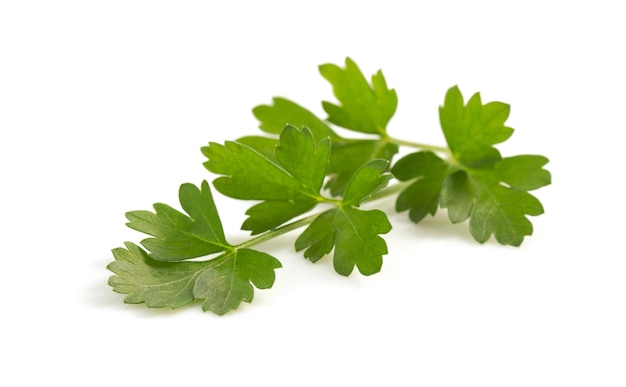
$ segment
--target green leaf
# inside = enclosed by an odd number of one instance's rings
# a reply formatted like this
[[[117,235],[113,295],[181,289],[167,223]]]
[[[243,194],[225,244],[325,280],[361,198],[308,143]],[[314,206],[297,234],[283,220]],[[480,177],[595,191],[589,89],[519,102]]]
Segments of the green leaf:
[[[462,170],[458,170],[448,176],[444,182],[442,189],[440,203],[442,208],[447,208],[449,218],[453,224],[465,221],[470,215],[474,202],[474,191],[471,180],[466,171]]]
[[[294,126],[299,128],[306,127],[310,129],[314,136],[318,141],[328,137],[332,139],[339,139],[340,137],[322,120],[317,117],[313,113],[288,99],[277,97],[273,99],[273,105],[259,105],[253,109],[254,116],[259,120],[261,129],[266,132],[274,134],[280,134],[284,128],[288,125]]]
[[[277,160],[281,166],[305,187],[307,191],[316,195],[318,194],[323,184],[330,157],[330,141],[327,139],[322,140],[317,144],[312,132],[306,128],[302,130],[300,130],[292,126],[287,126],[281,133],[280,140],[275,152]]]
[[[235,140],[235,142],[245,145],[251,148],[259,153],[266,158],[276,163],[275,151],[278,144],[278,138],[273,138],[261,136],[245,136]]]
[[[289,125],[281,133],[278,145],[275,150],[275,161],[269,159],[250,147],[236,142],[227,142],[223,145],[213,143],[201,149],[208,160],[204,165],[211,172],[222,175],[213,182],[218,191],[233,198],[264,201],[249,209],[247,213],[248,217],[242,227],[256,234],[272,229],[289,220],[312,209],[321,199],[319,192],[324,182],[330,155],[330,142],[327,138],[316,143],[311,131],[307,128],[299,129]]]
[[[543,213],[543,208],[540,202],[533,196],[525,192],[512,189],[498,185],[492,185],[477,191],[478,195],[470,216],[470,232],[478,242],[483,243],[493,234],[498,242],[505,245],[520,246],[525,236],[531,235],[533,231],[532,223],[527,219],[526,215],[536,216]]]
[[[238,199],[251,200],[288,200],[304,189],[302,185],[280,166],[246,145],[235,142],[227,141],[224,145],[212,143],[202,148],[202,152],[209,160],[203,164],[210,172],[224,176],[214,180],[213,184],[218,191],[227,196]]]
[[[356,141],[333,142],[330,163],[328,169],[328,173],[330,178],[325,186],[330,189],[332,196],[342,195],[355,172],[364,164],[369,161],[375,159],[384,159],[390,161],[398,151],[397,145],[380,140],[354,140]]]
[[[341,105],[336,105],[330,102],[323,102],[323,108],[329,114],[328,121],[342,127],[364,133],[379,134],[385,136],[387,124],[395,113],[397,106],[397,96],[395,90],[388,88],[382,72],[378,71],[372,78],[371,85],[353,60],[346,58],[345,69],[333,64],[320,65],[319,70],[323,77],[332,84],[334,94]]]
[[[230,247],[225,238],[221,223],[212,196],[208,183],[204,181],[200,189],[191,184],[182,184],[179,191],[179,199],[188,216],[167,205],[158,203],[154,205],[155,213],[147,211],[133,211],[126,214],[128,221],[127,226],[136,230],[155,237],[145,239],[141,242],[151,253],[151,258],[162,261],[178,261],[203,256],[222,251]]]
[[[296,241],[296,251],[306,249],[303,256],[315,262],[334,248],[333,264],[337,273],[346,276],[350,275],[355,265],[363,275],[369,275],[379,272],[382,266],[382,256],[388,253],[385,241],[377,235],[386,233],[391,230],[391,226],[384,212],[377,210],[364,211],[347,206],[337,209],[329,210],[316,218]]]
[[[221,315],[238,308],[241,302],[252,302],[254,291],[252,284],[260,289],[270,288],[273,284],[275,279],[275,274],[274,270],[281,267],[280,262],[270,255],[251,249],[237,249],[221,258],[218,263],[199,274],[192,291],[195,297],[204,300],[202,310],[209,310],[216,314]]]
[[[385,173],[389,164],[388,160],[376,159],[366,163],[360,168],[356,172],[349,183],[341,203],[345,205],[357,206],[362,202],[366,200],[372,195],[388,185],[388,183],[392,176]]]
[[[413,222],[418,223],[429,214],[434,215],[438,208],[443,183],[448,173],[449,164],[430,151],[423,151],[410,154],[397,161],[392,169],[392,173],[398,180],[403,181],[416,180],[400,193],[396,201],[396,209],[398,212],[409,210],[409,217]]]
[[[499,180],[509,185],[514,189],[526,191],[534,190],[550,184],[551,182],[551,176],[549,172],[541,167],[548,163],[547,157],[535,155],[522,155],[502,159],[494,166],[496,174]]]
[[[129,213],[130,227],[156,237],[147,239],[141,242],[150,251],[150,255],[134,244],[127,242],[126,247],[113,250],[115,260],[107,268],[117,275],[110,278],[109,283],[116,292],[126,294],[125,303],[145,303],[150,307],[166,307],[177,308],[199,298],[204,300],[203,310],[210,310],[220,315],[238,307],[241,302],[252,302],[253,285],[260,289],[271,288],[275,278],[274,269],[281,267],[280,262],[268,254],[246,248],[237,248],[226,241],[219,216],[208,184],[205,180],[200,188],[188,183],[180,186],[179,199],[188,216],[164,204],[155,205],[156,213],[137,211]],[[180,261],[218,252],[223,253],[211,260],[190,262]]]
[[[125,303],[134,304],[145,303],[148,307],[155,308],[165,307],[178,308],[194,300],[193,288],[198,275],[207,268],[208,262],[161,262],[149,258],[147,253],[135,244],[127,242],[124,248],[113,249],[114,260],[106,268],[117,275],[111,276],[108,283],[116,292],[127,295],[124,299]]]
[[[543,213],[543,208],[537,199],[526,192],[550,184],[550,173],[542,167],[549,161],[544,156],[526,155],[503,158],[494,145],[506,140],[513,134],[513,129],[504,125],[510,113],[509,105],[499,102],[483,104],[478,93],[474,94],[465,105],[459,88],[453,87],[447,92],[444,104],[440,109],[440,122],[447,142],[452,154],[452,166],[443,183],[440,199],[440,205],[448,210],[448,216],[454,224],[470,218],[470,232],[477,241],[484,243],[493,235],[498,242],[505,245],[519,246],[523,241],[524,237],[532,234],[533,226],[526,216],[535,216]]]
[[[510,111],[509,105],[499,102],[493,102],[483,105],[479,93],[474,94],[465,106],[459,88],[455,86],[448,90],[444,104],[440,109],[440,123],[449,147],[455,159],[466,166],[473,167],[478,167],[486,165],[491,165],[501,159],[500,152],[492,146],[504,141],[512,135],[514,130],[504,125]]]
[[[382,264],[382,256],[388,253],[385,241],[377,235],[387,233],[392,229],[385,213],[378,210],[365,211],[355,208],[374,193],[386,186],[391,176],[383,173],[387,167],[387,160],[373,160],[364,165],[357,171],[348,185],[345,196],[340,206],[334,209],[328,210],[317,217],[298,238],[295,245],[297,252],[305,249],[304,256],[314,262],[318,261],[321,257],[329,253],[334,248],[333,265],[338,274],[348,276],[356,266],[363,275],[370,275],[380,271]]]
[[[126,248],[113,249],[115,260],[106,267],[116,275],[110,277],[109,284],[118,293],[127,294],[124,301],[130,304],[145,303],[148,307],[155,308],[167,307],[179,308],[195,300],[203,300],[203,310],[209,310],[218,315],[222,315],[239,307],[241,302],[252,302],[254,292],[253,285],[260,289],[270,288],[276,279],[274,270],[281,267],[280,262],[270,255],[251,249],[234,249],[212,260],[201,262],[162,262],[151,259],[145,251],[131,243],[125,243]]]

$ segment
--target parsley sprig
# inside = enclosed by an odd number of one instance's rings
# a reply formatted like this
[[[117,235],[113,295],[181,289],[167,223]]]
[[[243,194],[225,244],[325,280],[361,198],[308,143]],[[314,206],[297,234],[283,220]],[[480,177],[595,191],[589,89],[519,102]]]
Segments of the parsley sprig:
[[[382,236],[393,229],[386,213],[378,209],[363,210],[362,203],[395,196],[397,212],[408,211],[409,218],[416,223],[444,207],[452,224],[469,220],[469,230],[476,241],[484,243],[493,235],[497,243],[519,247],[534,229],[528,217],[543,214],[541,202],[528,192],[550,184],[552,175],[544,168],[549,159],[538,155],[503,157],[495,146],[509,138],[514,130],[505,125],[510,109],[509,105],[499,102],[483,103],[477,92],[466,103],[458,87],[450,87],[439,110],[440,123],[448,146],[422,144],[389,136],[387,127],[396,110],[398,100],[395,90],[389,88],[381,70],[367,80],[352,59],[347,58],[344,67],[333,64],[320,65],[320,73],[331,85],[337,101],[321,103],[328,117],[323,120],[305,108],[285,98],[274,98],[271,105],[259,105],[252,110],[264,135],[247,136],[222,144],[211,142],[200,150],[207,159],[203,166],[214,175],[213,186],[220,194],[237,199],[254,201],[241,228],[252,233],[249,240],[233,246],[226,238],[209,183],[204,180],[199,187],[188,182],[180,186],[179,199],[183,212],[163,203],[154,204],[153,211],[132,211],[127,213],[127,226],[149,236],[140,242],[142,247],[130,242],[113,250],[114,261],[107,266],[114,274],[108,281],[115,291],[124,294],[126,303],[144,303],[149,307],[176,308],[200,300],[203,309],[222,315],[253,299],[254,289],[269,289],[275,281],[275,270],[281,267],[279,259],[252,247],[292,231],[304,228],[295,241],[295,250],[314,263],[331,253],[335,272],[349,276],[356,267],[362,275],[371,275],[380,271],[388,249]],[[401,146],[417,150],[393,162]],[[358,138],[340,135],[336,128],[360,134]]]

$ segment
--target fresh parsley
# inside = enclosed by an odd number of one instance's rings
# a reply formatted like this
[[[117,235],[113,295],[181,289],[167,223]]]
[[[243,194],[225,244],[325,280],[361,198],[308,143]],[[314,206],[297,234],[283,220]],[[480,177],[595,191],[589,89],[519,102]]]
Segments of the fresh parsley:
[[[131,242],[113,250],[114,261],[106,267],[115,274],[108,281],[115,291],[126,295],[124,301],[133,304],[144,303],[149,307],[177,308],[195,301],[201,302],[203,310],[222,315],[253,299],[254,289],[269,289],[275,281],[275,270],[282,266],[278,259],[252,247],[296,229],[305,228],[295,241],[295,251],[303,251],[304,257],[315,263],[330,253],[337,273],[348,277],[356,267],[363,276],[380,272],[387,246],[381,235],[390,232],[392,227],[385,211],[360,209],[362,203],[395,196],[397,212],[408,211],[409,218],[416,223],[444,207],[452,224],[469,220],[469,230],[476,241],[484,244],[492,235],[499,244],[517,246],[534,231],[528,217],[543,214],[541,202],[528,192],[550,184],[552,175],[544,168],[549,159],[538,155],[502,156],[495,145],[507,140],[514,131],[506,125],[510,106],[500,102],[483,103],[478,92],[465,101],[458,87],[449,88],[438,113],[447,146],[435,146],[397,139],[388,134],[387,127],[396,110],[398,100],[395,90],[389,88],[381,70],[367,80],[354,61],[347,57],[344,67],[329,63],[319,67],[321,75],[330,83],[337,102],[322,102],[327,118],[321,119],[305,108],[285,98],[274,98],[271,105],[259,105],[252,110],[264,135],[247,136],[220,144],[212,142],[201,148],[207,170],[216,176],[212,184],[219,193],[237,199],[254,201],[241,228],[251,232],[250,240],[234,245],[227,241],[208,181],[198,185],[183,183],[179,190],[180,211],[166,204],[153,204],[153,211],[132,211],[127,213],[127,226],[149,236],[141,241],[141,247]],[[401,146],[417,150],[393,162]],[[351,131],[361,133],[357,138],[349,137]]]

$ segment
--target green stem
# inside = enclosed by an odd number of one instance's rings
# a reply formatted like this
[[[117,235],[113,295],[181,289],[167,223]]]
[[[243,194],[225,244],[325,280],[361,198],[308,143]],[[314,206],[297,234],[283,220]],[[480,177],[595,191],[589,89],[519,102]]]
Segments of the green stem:
[[[249,240],[234,246],[235,249],[246,248],[256,245],[275,238],[291,231],[305,226],[313,222],[322,212],[315,214],[298,220],[267,232]]]
[[[364,203],[379,200],[399,193],[418,179],[412,179],[407,181],[397,183],[386,187],[375,193],[362,202]]]
[[[326,211],[323,211],[306,217],[272,230],[270,230],[263,234],[234,246],[233,247],[234,249],[238,249],[251,247],[273,239],[294,230],[308,225],[314,221],[319,215]],[[386,197],[391,196],[400,192],[409,185],[413,183],[415,179],[399,183],[387,187],[379,191],[364,201],[364,202],[368,202],[382,199]]]
[[[446,147],[420,143],[399,139],[393,137],[389,137],[385,138],[390,142],[402,146],[406,146],[423,150],[426,150],[448,154],[450,153],[450,149]]]
[[[232,247],[235,249],[246,248],[257,245],[275,238],[294,230],[308,225],[314,221],[323,211],[276,228],[266,232],[256,237],[241,243]],[[390,142],[399,145],[430,151],[443,153],[451,159],[452,157],[450,150],[446,147],[418,143],[394,138],[387,136],[385,139]],[[382,199],[399,193],[416,180],[414,179],[407,181],[398,183],[387,187],[377,192],[363,202],[369,202]],[[337,206],[341,205],[341,200],[338,200],[319,196],[315,198],[321,203],[326,203]]]

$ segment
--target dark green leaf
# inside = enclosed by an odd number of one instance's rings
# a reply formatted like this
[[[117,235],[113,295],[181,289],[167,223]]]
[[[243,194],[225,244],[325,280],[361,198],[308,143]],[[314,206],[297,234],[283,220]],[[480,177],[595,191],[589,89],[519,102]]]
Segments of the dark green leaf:
[[[249,249],[231,250],[212,260],[201,262],[161,262],[149,258],[146,252],[132,243],[126,243],[126,248],[113,249],[115,260],[106,267],[116,275],[110,277],[109,284],[118,293],[127,294],[124,301],[131,304],[145,303],[148,307],[157,308],[164,307],[177,308],[196,300],[204,300],[203,309],[222,315],[233,309],[237,309],[241,302],[251,302],[253,298],[253,285],[260,289],[270,288],[276,279],[274,270],[281,267],[280,262],[268,254]]]
[[[525,236],[531,235],[533,230],[532,224],[525,215],[537,216],[543,213],[543,208],[540,202],[533,196],[525,192],[515,190],[498,185],[493,185],[480,190],[471,214],[470,223],[470,230],[474,238],[479,242],[484,243],[493,234],[498,242],[502,244],[516,246],[521,245]]]
[[[252,249],[239,249],[228,254],[207,270],[200,273],[193,288],[194,297],[204,300],[203,310],[209,310],[216,314],[221,315],[238,308],[241,302],[252,302],[254,292],[252,284],[261,289],[269,288],[273,285],[275,278],[274,270],[281,267],[280,262],[270,255]]]
[[[163,261],[178,261],[207,255],[223,251],[229,247],[225,239],[221,223],[212,196],[208,183],[204,181],[200,189],[191,184],[182,184],[179,191],[179,197],[182,207],[190,216],[185,215],[169,206],[158,203],[154,205],[155,213],[144,211],[133,211],[126,214],[129,221],[128,227],[155,237],[145,239],[141,242],[151,253],[151,258]]]
[[[333,224],[336,230],[335,249],[333,263],[337,273],[348,276],[356,265],[362,275],[370,275],[380,271],[382,264],[382,256],[388,253],[385,241],[377,235],[387,233],[392,229],[385,213],[379,210],[363,211],[349,207],[344,207],[336,211]]]
[[[396,203],[396,210],[400,212],[402,211],[409,210],[409,217],[413,222],[418,223],[429,214],[434,215],[438,208],[442,186],[448,172],[449,164],[428,150],[407,155],[396,162],[392,169],[393,175],[401,181],[407,181],[415,179],[415,181],[399,194]]]
[[[444,182],[441,194],[440,203],[442,208],[447,208],[448,212],[448,216],[452,223],[457,223],[465,221],[470,215],[470,212],[474,204],[474,192],[468,175],[466,171],[460,170],[449,175]]]
[[[205,262],[161,262],[149,258],[146,252],[136,245],[131,243],[126,243],[126,248],[119,248],[112,250],[115,260],[108,265],[107,269],[118,275],[110,276],[109,283],[117,293],[127,294],[124,301],[131,304],[145,303],[148,307],[157,308],[163,307],[178,308],[194,300],[193,287],[198,276],[209,264]]]
[[[332,145],[332,151],[328,173],[331,177],[327,183],[326,187],[330,189],[332,196],[338,196],[344,193],[349,181],[357,170],[364,164],[370,160],[375,159],[380,159],[391,160],[398,151],[398,146],[394,144],[379,140],[359,140],[357,141],[335,142]]]
[[[387,160],[373,160],[360,168],[351,180],[346,190],[346,195],[338,208],[329,210],[318,216],[300,236],[295,243],[297,252],[306,248],[304,256],[314,262],[330,252],[335,247],[333,262],[336,271],[342,275],[350,275],[355,265],[363,275],[370,275],[379,271],[382,265],[382,256],[388,253],[385,241],[377,235],[387,233],[392,229],[385,213],[379,210],[365,211],[355,208],[359,203],[385,186],[389,180],[390,176],[384,173],[387,166]]]
[[[297,240],[295,245],[297,251],[306,249],[304,255],[314,262],[330,252],[334,246],[334,253],[333,264],[337,273],[347,276],[352,272],[355,265],[363,275],[370,275],[380,271],[382,264],[382,256],[388,253],[385,241],[377,235],[386,233],[391,230],[391,226],[384,212],[378,210],[364,211],[347,206],[341,208],[330,210],[317,217],[301,235]]]
[[[316,262],[324,256],[332,251],[335,243],[335,230],[333,224],[336,210],[332,209],[318,215],[315,219],[297,239],[295,243],[296,252],[305,249],[304,256],[313,262]]]

